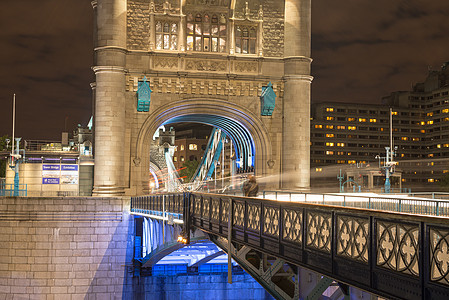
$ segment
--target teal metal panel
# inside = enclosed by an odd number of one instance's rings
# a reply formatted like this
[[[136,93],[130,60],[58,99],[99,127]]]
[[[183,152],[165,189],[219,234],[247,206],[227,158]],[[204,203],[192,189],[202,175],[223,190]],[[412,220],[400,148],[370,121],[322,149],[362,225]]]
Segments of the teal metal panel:
[[[272,84],[270,81],[267,86],[263,86],[262,88],[262,92],[260,97],[261,103],[261,115],[264,116],[271,116],[275,108],[275,104],[276,96],[275,92],[273,91]]]
[[[137,99],[137,111],[140,112],[148,112],[149,110],[151,96],[152,90],[151,90],[148,82],[147,81],[146,77],[144,77],[143,80],[138,82]]]

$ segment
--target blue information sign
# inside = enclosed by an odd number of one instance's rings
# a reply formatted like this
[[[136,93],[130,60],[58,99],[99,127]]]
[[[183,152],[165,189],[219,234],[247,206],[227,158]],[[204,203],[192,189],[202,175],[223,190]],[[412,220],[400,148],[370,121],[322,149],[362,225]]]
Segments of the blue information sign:
[[[42,184],[59,184],[60,182],[60,178],[42,178]]]
[[[46,164],[42,165],[44,171],[45,170],[60,170],[60,165],[58,164],[59,165],[54,164],[56,165],[44,165]]]
[[[78,171],[78,165],[64,165],[60,166],[63,168],[60,170],[71,171]]]

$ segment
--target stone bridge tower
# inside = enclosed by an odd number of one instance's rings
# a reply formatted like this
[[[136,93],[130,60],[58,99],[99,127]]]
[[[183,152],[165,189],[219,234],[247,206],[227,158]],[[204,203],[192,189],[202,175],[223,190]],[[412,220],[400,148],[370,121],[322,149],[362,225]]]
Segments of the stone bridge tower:
[[[95,26],[94,31],[95,49],[94,70],[97,82],[93,83],[95,152],[94,195],[133,195],[147,192],[150,160],[150,140],[158,126],[172,122],[198,122],[216,126],[230,126],[238,136],[243,130],[252,140],[253,158],[256,174],[266,187],[287,189],[308,188],[310,183],[310,86],[312,79],[310,75],[310,32],[311,0],[94,0]],[[260,96],[270,82],[277,97],[274,106]],[[143,99],[137,94],[143,85],[149,85]]]

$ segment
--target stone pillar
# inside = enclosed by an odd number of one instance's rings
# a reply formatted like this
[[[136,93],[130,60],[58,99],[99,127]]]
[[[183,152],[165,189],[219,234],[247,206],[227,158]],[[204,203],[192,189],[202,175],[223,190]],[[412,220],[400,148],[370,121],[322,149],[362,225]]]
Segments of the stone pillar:
[[[284,111],[283,133],[282,166],[282,188],[287,189],[309,188],[310,184],[310,86],[312,79],[310,75],[310,68],[311,60],[310,55],[311,33],[311,0],[285,0],[284,72],[284,79],[285,79],[283,111]]]
[[[93,67],[96,77],[95,108],[95,162],[93,195],[119,195],[124,193],[124,175],[125,113],[125,70],[126,48],[126,18],[127,0],[97,0],[96,10],[97,14],[96,24],[97,30],[97,37],[95,50],[95,66]]]

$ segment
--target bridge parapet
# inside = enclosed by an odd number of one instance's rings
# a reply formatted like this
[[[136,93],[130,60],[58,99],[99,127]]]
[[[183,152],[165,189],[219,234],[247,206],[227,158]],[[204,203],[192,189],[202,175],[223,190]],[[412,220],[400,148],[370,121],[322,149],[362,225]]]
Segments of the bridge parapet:
[[[182,198],[184,219],[194,226],[211,235],[228,238],[229,220],[232,226],[232,243],[236,245],[246,245],[256,250],[282,259],[295,265],[302,266],[342,282],[388,298],[399,299],[449,299],[449,218],[424,216],[350,208],[292,202],[284,202],[253,198],[201,193],[188,193],[169,196],[174,212],[181,212],[180,202]],[[140,209],[137,205],[161,209],[161,196],[147,196],[144,200],[132,201],[133,209]]]

